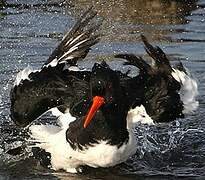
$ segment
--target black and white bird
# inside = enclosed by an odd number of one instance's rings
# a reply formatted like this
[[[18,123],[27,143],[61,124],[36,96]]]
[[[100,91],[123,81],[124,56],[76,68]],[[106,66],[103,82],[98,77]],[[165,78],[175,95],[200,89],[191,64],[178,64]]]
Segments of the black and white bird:
[[[53,52],[41,69],[37,71],[32,71],[27,68],[20,72],[17,77],[11,92],[11,118],[18,126],[25,127],[29,125],[31,139],[29,140],[36,142],[35,146],[39,147],[50,153],[52,168],[56,170],[61,169],[74,173],[79,166],[86,165],[93,167],[110,167],[125,161],[136,152],[137,147],[136,138],[134,132],[137,122],[153,124],[155,122],[168,122],[179,118],[183,118],[185,114],[197,109],[198,103],[195,99],[197,92],[197,85],[195,80],[191,78],[181,65],[175,68],[171,67],[169,60],[163,51],[158,47],[154,47],[142,36],[146,51],[153,59],[155,65],[151,65],[141,58],[131,54],[119,54],[114,56],[118,58],[126,59],[125,65],[132,65],[139,68],[139,75],[135,77],[131,77],[118,71],[112,70],[106,62],[95,63],[90,71],[84,70],[80,70],[77,65],[78,61],[84,59],[91,47],[99,41],[100,37],[98,30],[101,23],[92,22],[97,13],[90,9],[82,15],[82,16],[68,33],[64,37],[60,44]],[[58,125],[36,125],[30,123],[47,111],[52,109],[56,111],[58,116]]]

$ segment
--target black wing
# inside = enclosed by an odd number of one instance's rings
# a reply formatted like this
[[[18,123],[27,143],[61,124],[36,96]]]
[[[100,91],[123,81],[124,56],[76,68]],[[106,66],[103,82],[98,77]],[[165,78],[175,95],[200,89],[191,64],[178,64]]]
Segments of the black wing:
[[[45,66],[52,63],[53,62],[54,64],[67,62],[67,63],[71,65],[76,65],[77,61],[82,59],[85,58],[90,49],[94,44],[98,43],[100,39],[100,35],[97,31],[101,25],[101,21],[96,19],[94,20],[96,21],[92,22],[97,13],[90,8],[79,18],[79,19],[70,31],[66,33],[62,40],[58,46],[52,53],[44,65]]]
[[[89,93],[89,86],[88,81],[90,76],[90,72],[85,71],[81,72],[77,72],[65,70],[63,72],[59,64],[58,66],[53,67],[43,68],[40,72],[36,72],[29,74],[29,79],[26,79],[20,82],[20,84],[14,86],[11,91],[10,96],[11,102],[11,106],[10,110],[12,119],[17,125],[21,126],[25,126],[40,116],[48,110],[54,107],[59,107],[62,111],[73,106],[76,101],[79,102],[84,100],[88,96],[87,93]]]
[[[99,40],[99,36],[96,32],[100,25],[99,21],[98,23],[91,22],[96,15],[96,13],[91,8],[86,11],[69,32],[65,35],[63,39],[59,45],[53,52],[44,65],[40,71],[35,72],[28,74],[28,79],[20,80],[14,86],[11,91],[10,100],[11,98],[11,117],[13,121],[17,124],[24,127],[48,110],[54,107],[59,107],[60,109],[71,108],[73,109],[70,111],[77,115],[78,111],[75,110],[75,102],[81,103],[76,107],[83,106],[87,106],[86,99],[89,87],[88,81],[90,76],[90,72],[84,71],[77,71],[77,72],[66,70],[64,68],[64,62],[65,62],[71,65],[76,64],[78,59],[82,59],[86,56],[92,45],[96,44]]]
[[[151,65],[143,59],[132,54],[119,54],[114,57],[126,59],[125,65],[132,65],[138,67],[140,71],[139,75],[129,80],[129,85],[127,89],[127,94],[133,95],[129,97],[129,98],[133,105],[139,105],[139,103],[143,104],[147,112],[155,122],[164,122],[171,121],[177,118],[185,116],[182,114],[183,108],[183,104],[180,98],[179,91],[181,87],[181,84],[173,78],[172,73],[173,71],[171,66],[169,60],[164,52],[158,47],[153,47],[147,40],[143,35],[142,39],[145,46],[145,50],[154,61],[154,65]]]

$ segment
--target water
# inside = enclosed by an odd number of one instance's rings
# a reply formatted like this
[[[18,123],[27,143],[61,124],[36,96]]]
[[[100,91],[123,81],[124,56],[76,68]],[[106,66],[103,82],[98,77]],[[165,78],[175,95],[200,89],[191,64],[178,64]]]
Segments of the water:
[[[183,2],[183,1],[140,0],[136,1],[127,0],[113,1],[91,1],[87,0],[69,1],[62,3],[55,1],[49,1],[37,0],[33,1],[23,0],[7,0],[7,7],[2,7],[2,1],[0,1],[0,89],[0,179],[118,179],[174,179],[178,178],[195,179],[205,179],[205,123],[204,119],[205,113],[205,70],[205,0],[195,1],[195,0]],[[112,60],[113,53],[125,52],[134,53],[139,55],[146,56],[141,42],[139,36],[142,32],[154,44],[159,45],[168,54],[171,59],[180,59],[184,64],[198,80],[199,86],[199,94],[198,98],[200,105],[197,111],[183,119],[179,119],[171,123],[152,126],[140,125],[136,130],[138,141],[138,152],[124,163],[112,168],[104,168],[98,169],[88,168],[84,175],[73,175],[62,171],[55,172],[41,165],[39,158],[33,156],[31,150],[25,146],[25,150],[16,156],[12,156],[6,153],[9,149],[20,146],[25,143],[25,133],[14,126],[9,117],[9,92],[17,72],[29,65],[39,69],[51,52],[56,47],[56,43],[59,42],[66,30],[70,28],[84,8],[92,5],[98,10],[99,16],[104,17],[105,21],[101,30],[103,34],[102,41],[97,45],[93,49],[81,66],[90,67],[94,60],[99,60],[105,59],[109,61],[113,68],[124,70],[120,62]]]

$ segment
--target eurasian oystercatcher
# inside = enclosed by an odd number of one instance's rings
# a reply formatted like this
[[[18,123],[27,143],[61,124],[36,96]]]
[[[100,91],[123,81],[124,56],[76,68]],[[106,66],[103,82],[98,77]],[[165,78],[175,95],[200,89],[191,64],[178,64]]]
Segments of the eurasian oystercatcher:
[[[112,70],[106,62],[98,63],[94,64],[91,71],[78,70],[77,61],[84,58],[90,49],[90,47],[98,42],[100,37],[97,31],[100,24],[91,23],[96,13],[89,8],[66,35],[41,69],[37,71],[33,71],[26,69],[19,73],[11,91],[11,119],[18,125],[24,127],[28,125],[45,112],[53,108],[58,111],[58,125],[35,125],[31,124],[29,127],[31,139],[29,140],[35,142],[35,146],[39,147],[50,153],[52,168],[56,170],[63,169],[69,172],[77,172],[78,166],[87,165],[93,167],[109,167],[123,162],[136,152],[136,138],[134,132],[135,126],[138,121],[143,123],[164,122],[183,117],[186,112],[186,107],[191,101],[196,105],[188,110],[194,110],[197,106],[194,93],[186,105],[182,99],[194,89],[197,93],[197,85],[193,79],[182,69],[182,65],[178,68],[172,68],[166,55],[159,47],[154,47],[147,42],[146,38],[142,36],[146,51],[154,60],[154,67],[141,58],[131,54],[119,54],[114,57],[128,60],[124,64],[136,66],[140,69],[139,75],[135,77],[131,77],[118,71]],[[192,87],[187,89],[185,84],[189,81]],[[186,91],[180,98],[180,92],[184,87]]]

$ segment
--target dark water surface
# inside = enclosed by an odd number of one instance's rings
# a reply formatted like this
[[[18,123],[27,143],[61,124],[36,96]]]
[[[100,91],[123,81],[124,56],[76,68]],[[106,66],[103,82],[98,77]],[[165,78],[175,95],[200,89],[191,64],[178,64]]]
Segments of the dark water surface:
[[[70,1],[63,3],[55,1],[49,1],[37,0],[33,1],[25,0],[8,0],[6,4],[0,1],[0,112],[0,179],[103,179],[174,179],[178,178],[193,179],[205,179],[205,85],[205,0],[195,1],[184,1],[142,0],[96,1],[82,0]],[[25,150],[20,155],[12,156],[5,153],[12,148],[24,144],[23,132],[16,128],[9,119],[9,92],[13,81],[17,72],[29,65],[39,69],[60,40],[67,29],[71,27],[83,9],[84,9],[92,4],[98,11],[100,16],[105,19],[102,29],[103,37],[101,42],[95,46],[84,62],[81,65],[89,68],[95,60],[99,61],[103,59],[109,60],[110,64],[117,69],[123,69],[120,62],[112,60],[113,53],[126,52],[144,55],[145,53],[139,37],[141,33],[145,34],[152,43],[160,46],[172,59],[177,58],[181,60],[184,64],[198,80],[199,86],[199,94],[198,99],[200,104],[198,110],[184,119],[179,119],[174,122],[166,124],[160,124],[153,126],[140,125],[136,130],[138,141],[138,150],[136,154],[124,163],[113,168],[97,169],[89,168],[84,175],[74,175],[63,172],[54,172],[42,166],[39,161],[34,158],[30,149],[25,147]]]

